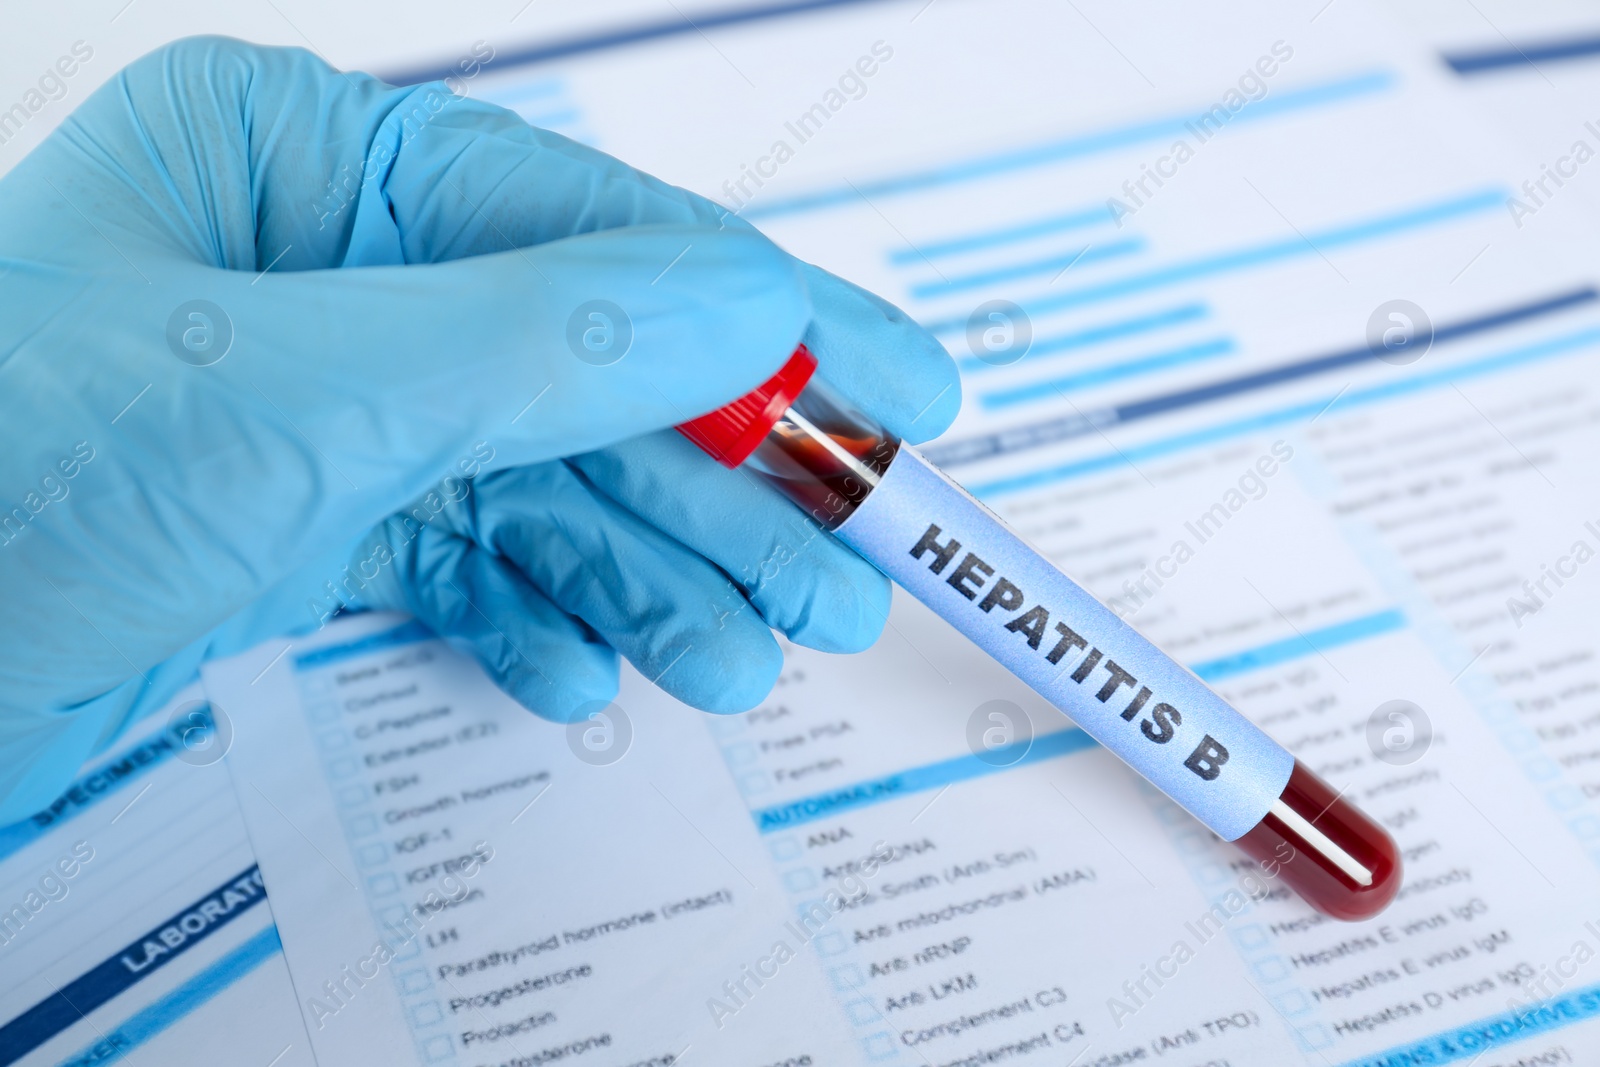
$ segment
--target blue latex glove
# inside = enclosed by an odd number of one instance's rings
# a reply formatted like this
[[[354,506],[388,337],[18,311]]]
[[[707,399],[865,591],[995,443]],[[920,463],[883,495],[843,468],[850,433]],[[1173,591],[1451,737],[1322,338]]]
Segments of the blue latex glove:
[[[765,380],[803,336],[834,383],[913,442],[941,432],[960,404],[955,369],[939,345],[887,304],[782,252],[717,206],[487,105],[450,96],[441,84],[396,90],[363,75],[334,73],[308,53],[193,38],[139,60],[98,92],[0,183],[0,790],[0,825],[43,806],[84,760],[186,683],[202,659],[317,626],[339,604],[407,609],[478,657],[500,685],[532,710],[559,720],[615,693],[618,650],[680,700],[719,712],[751,707],[772,685],[781,659],[769,625],[814,648],[860,650],[877,637],[889,601],[885,579],[744,473],[721,470],[666,427],[710,410]],[[625,358],[605,367],[578,359],[567,338],[575,310],[595,299],[624,308],[634,336]]]

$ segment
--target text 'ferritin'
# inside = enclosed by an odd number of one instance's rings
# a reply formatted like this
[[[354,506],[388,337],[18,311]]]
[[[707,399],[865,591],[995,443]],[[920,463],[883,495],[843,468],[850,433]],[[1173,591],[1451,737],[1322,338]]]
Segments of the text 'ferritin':
[[[1022,611],[1028,600],[1025,591],[1004,576],[996,576],[993,567],[969,550],[949,573],[945,583],[982,612],[992,615],[997,608],[1011,617],[1002,626],[1025,640],[1031,649],[1043,651],[1047,635],[1053,642],[1043,658],[1052,665],[1059,664],[1071,652],[1087,650],[1069,677],[1081,686],[1102,666],[1107,676],[1093,696],[1104,705],[1125,686],[1134,693],[1119,717],[1131,726],[1137,718],[1140,733],[1150,742],[1162,746],[1173,740],[1183,721],[1182,712],[1172,704],[1158,700],[1152,704],[1153,690],[1066,624],[1058,621],[1051,628],[1051,611],[1038,602]],[[918,561],[931,554],[929,569],[941,576],[961,552],[961,542],[952,537],[941,544],[942,528],[932,523],[909,552]],[[1216,780],[1229,757],[1228,749],[1207,732],[1184,761],[1184,766],[1205,781]],[[983,591],[991,576],[995,580]]]

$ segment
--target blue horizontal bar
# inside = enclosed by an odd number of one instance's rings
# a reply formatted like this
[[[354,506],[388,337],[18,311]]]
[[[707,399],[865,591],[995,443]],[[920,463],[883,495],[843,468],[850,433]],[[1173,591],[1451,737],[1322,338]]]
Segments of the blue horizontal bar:
[[[1210,683],[1331,649],[1405,628],[1406,620],[1402,612],[1392,609],[1307,632],[1191,666],[1191,670],[1204,681]]]
[[[917,793],[1098,747],[1096,742],[1081,729],[1069,728],[992,750],[986,757],[962,756],[890,774],[751,812],[760,834],[774,833]],[[1405,624],[1399,611],[1388,611],[1315,630],[1292,641],[1276,642],[1191,668],[1206,681],[1296,659],[1393,630]]]
[[[181,720],[103,760],[74,779],[50,805],[29,817],[0,828],[0,861],[4,859],[77,816],[140,780],[181,752],[188,732],[211,723],[209,704],[202,704],[194,710],[194,718]]]
[[[1152,416],[1192,404],[1249,390],[1266,387],[1352,363],[1368,362],[1377,357],[1369,346],[1362,346],[1285,367],[1281,366],[1259,371],[1220,383],[1212,383],[1176,393],[1129,403],[1119,408],[1119,421],[1135,420]],[[1491,329],[1562,310],[1592,300],[1596,294],[1594,290],[1586,288],[1552,298],[1495,312],[1435,328],[1432,343],[1436,346]]]
[[[1145,315],[1103,324],[1036,341],[1028,347],[1025,357],[1031,361],[1044,356],[1057,354],[1205,318],[1209,313],[1207,306],[1201,303],[1193,303]],[[1014,365],[991,363],[970,355],[960,360],[961,370],[969,372],[991,371]]]
[[[436,639],[436,634],[419,621],[411,620],[386,630],[347,643],[329,646],[296,656],[293,661],[295,667],[301,670],[316,669],[383,649]]]
[[[276,926],[272,925],[256,933],[169,993],[134,1015],[89,1046],[63,1061],[57,1067],[80,1067],[87,1064],[108,1064],[123,1059],[134,1049],[146,1043],[204,1005],[283,950]]]
[[[1071,390],[1089,388],[1143,374],[1150,373],[1231,353],[1236,349],[1231,338],[1222,337],[1059,377],[980,395],[980,403],[985,409],[994,410],[1041,399],[1059,396]]]
[[[741,214],[750,219],[797,213],[851,203],[864,197],[887,196],[945,186],[1116,150],[1150,141],[1163,141],[1190,133],[1188,124],[1196,118],[1196,112],[1186,112],[1153,120],[1077,136],[874,181],[864,181],[753,206]],[[1390,90],[1399,81],[1393,71],[1377,70],[1280,93],[1245,105],[1229,121],[1255,121],[1302,109],[1330,104]]]
[[[1040,470],[968,486],[969,491],[980,497],[1021,491],[1150,458],[1157,457],[1304,418],[1314,417],[1337,402],[1341,409],[1374,403],[1526,364],[1560,356],[1600,344],[1600,327],[1591,327],[1475,361],[1383,385],[1361,389],[1234,420],[1219,425],[1162,438],[1126,449]]]
[[[1095,303],[1210,276],[1324,252],[1328,250],[1372,240],[1458,218],[1467,214],[1503,208],[1506,193],[1499,189],[1487,189],[1364,221],[1226,252],[1209,255],[1123,278],[1019,302],[1025,312],[1032,314]],[[927,324],[927,328],[936,334],[965,328],[966,317],[956,317]]]
[[[1135,237],[1102,245],[1089,245],[1064,254],[1059,254],[1001,267],[993,268],[945,279],[920,283],[912,286],[911,293],[915,298],[924,299],[1010,280],[1048,273],[1059,274],[1074,266],[1128,255],[1145,249],[1144,239]]]
[[[1340,1067],[1398,1067],[1402,1065],[1444,1065],[1466,1061],[1476,1063],[1486,1051],[1517,1043],[1595,1018],[1600,1012],[1600,983],[1564,992],[1524,1008],[1502,1012],[1413,1041],[1348,1061]],[[1521,1059],[1521,1063],[1532,1063],[1535,1059]]]
[[[1509,48],[1495,48],[1471,52],[1443,53],[1440,58],[1457,74],[1467,76],[1514,67],[1524,67],[1533,71],[1538,63],[1592,58],[1600,54],[1600,34],[1538,43],[1530,42],[1520,45],[1512,43]]]
[[[7,1067],[94,1011],[206,941],[210,936],[267,899],[263,879],[258,866],[254,864],[143,934],[73,980],[55,988],[55,992],[0,1027],[0,1067]]]
[[[1031,423],[1015,425],[994,432],[926,447],[922,451],[935,464],[947,468],[1056,443],[1118,425],[1370,361],[1376,358],[1371,348],[1364,344],[1329,354],[1292,361],[1261,370],[1112,407]],[[1560,312],[1596,301],[1600,291],[1588,286],[1435,327],[1433,348],[1487,331]]]
[[[1113,216],[1108,208],[1102,206],[992,230],[920,244],[917,248],[893,251],[888,257],[890,262],[897,265],[914,264],[929,259],[975,251],[1027,240],[1058,232],[1112,222]]]
[[[547,43],[499,52],[484,67],[496,72],[678,36],[701,35],[707,30],[759,22],[834,8],[859,6],[884,0],[791,0],[785,3],[754,4],[689,14],[678,13],[676,17],[597,31]],[[458,60],[452,59],[442,64],[394,72],[382,76],[384,81],[397,86],[413,85],[459,75]]]
[[[1080,729],[1069,728],[992,750],[985,759],[972,755],[958,757],[779,805],[751,811],[759,833],[773,833],[900,797],[1004,771],[1094,747],[1095,741]]]

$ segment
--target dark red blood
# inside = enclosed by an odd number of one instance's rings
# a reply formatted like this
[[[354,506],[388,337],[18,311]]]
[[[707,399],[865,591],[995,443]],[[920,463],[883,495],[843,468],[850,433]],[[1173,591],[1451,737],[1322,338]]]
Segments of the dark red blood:
[[[1270,812],[1260,824],[1235,841],[1236,845],[1320,912],[1338,920],[1355,921],[1377,916],[1394,898],[1401,885],[1401,864],[1397,847],[1388,833],[1297,761],[1280,799],[1372,874],[1371,884],[1364,886],[1342,870],[1323,851]]]

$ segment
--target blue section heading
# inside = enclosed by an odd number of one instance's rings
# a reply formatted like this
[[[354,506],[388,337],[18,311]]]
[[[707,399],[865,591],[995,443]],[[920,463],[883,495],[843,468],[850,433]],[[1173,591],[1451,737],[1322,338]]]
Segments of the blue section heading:
[[[1205,682],[1217,681],[1404,628],[1407,620],[1396,608],[1307,632],[1227,656],[1194,665],[1190,669]]]
[[[1085,732],[1074,727],[996,749],[983,758],[974,755],[955,758],[861,782],[782,804],[751,811],[760,833],[772,833],[916,793],[1096,747],[1096,742]],[[1393,609],[1313,630],[1295,638],[1276,641],[1190,667],[1201,680],[1209,682],[1263,668],[1403,628],[1407,624],[1402,612]]]
[[[1100,206],[989,230],[922,243],[914,248],[897,250],[889,254],[889,262],[897,264],[914,264],[944,256],[960,254],[1028,240],[1057,232],[1113,222],[1115,218],[1106,206]]]
[[[152,771],[173,757],[182,747],[182,737],[196,726],[192,719],[175,724],[111,757],[79,776],[46,808],[25,819],[0,828],[0,860],[4,859]],[[209,718],[209,704],[198,710]]]
[[[969,491],[980,497],[1022,490],[1188,449],[1234,436],[1317,416],[1336,404],[1342,410],[1380,402],[1488,374],[1497,373],[1514,366],[1567,355],[1600,345],[1600,327],[1590,327],[1442,370],[1298,404],[1159,439],[1128,448],[1045,469],[968,486]]]
[[[561,40],[497,53],[492,62],[496,71],[537,64],[570,57],[685,35],[702,35],[707,30],[838,8],[859,6],[884,0],[789,0],[789,2],[758,4],[690,14],[679,13],[676,17],[575,36]],[[453,60],[450,64],[394,72],[383,77],[392,85],[404,86],[448,78],[460,72]]]
[[[981,157],[893,177],[859,181],[839,187],[751,206],[743,215],[751,220],[831,207],[873,197],[900,194],[985,178],[997,174],[1031,168],[1190,134],[1189,124],[1205,113],[1202,109]],[[1250,104],[1230,116],[1230,123],[1261,120],[1283,113],[1385,92],[1397,85],[1397,76],[1385,69],[1285,91]]]
[[[276,925],[261,930],[174,990],[140,1011],[87,1047],[60,1063],[56,1067],[96,1067],[124,1057],[135,1048],[145,1043],[203,1005],[282,950]]]
[[[1537,63],[1544,62],[1590,59],[1600,54],[1600,35],[1584,35],[1571,38],[1541,42],[1527,42],[1521,45],[1509,42],[1509,47],[1488,49],[1479,51],[1444,53],[1440,57],[1457,75],[1469,76],[1516,67],[1525,68],[1529,71],[1537,71]]]
[[[300,670],[315,669],[362,656],[383,649],[436,639],[437,635],[422,623],[415,619],[388,629],[351,642],[314,650],[295,657],[293,661],[295,667]]]
[[[1340,1067],[1419,1067],[1423,1065],[1443,1065],[1465,1061],[1476,1062],[1485,1052],[1570,1026],[1600,1015],[1600,985],[1592,985],[1542,1001],[1526,1008],[1504,1012],[1432,1036],[1347,1062]]]
[[[1504,207],[1506,192],[1502,188],[1481,190],[1355,222],[1206,255],[1071,290],[1017,301],[1026,313],[1038,314],[1110,300],[1214,275],[1249,269],[1284,260],[1322,254],[1325,250],[1354,245]],[[933,333],[946,333],[965,329],[969,318],[959,316],[923,324]]]
[[[264,900],[266,895],[260,868],[254,864],[129,944],[0,1028],[0,1067],[6,1067],[102,1005],[189,950]]]
[[[1364,344],[1329,354],[1307,358],[1114,407],[1073,416],[1014,426],[998,432],[924,447],[922,451],[932,462],[947,468],[1071,439],[1108,426],[1131,422],[1377,359],[1371,348]],[[1564,293],[1436,327],[1433,340],[1435,346],[1595,302],[1600,292],[1587,286]]]
[[[1204,303],[1191,303],[1176,307],[1117,321],[1101,323],[1062,334],[1034,341],[1027,350],[1026,357],[1031,365],[1041,358],[1203,319],[1210,313]],[[977,372],[1001,369],[1010,364],[993,364],[972,355],[959,360],[963,372]]]
[[[998,409],[1038,400],[1058,397],[1069,391],[1096,387],[1127,378],[1164,370],[1233,353],[1236,345],[1231,338],[1219,337],[1158,352],[1120,359],[1116,362],[1041,381],[980,394],[979,401],[985,409]]]
[[[1029,261],[976,271],[956,277],[918,283],[911,287],[912,296],[919,299],[928,299],[952,293],[1002,282],[1048,274],[1058,278],[1072,268],[1136,253],[1145,250],[1145,240],[1139,237],[1131,237],[1114,242],[1086,246],[1062,253],[1055,253]]]
[[[1082,730],[1072,728],[1043,735],[1031,740],[994,749],[983,758],[973,755],[958,757],[783,804],[752,811],[759,833],[772,833],[906,795],[1004,771],[1094,747],[1096,742]]]

